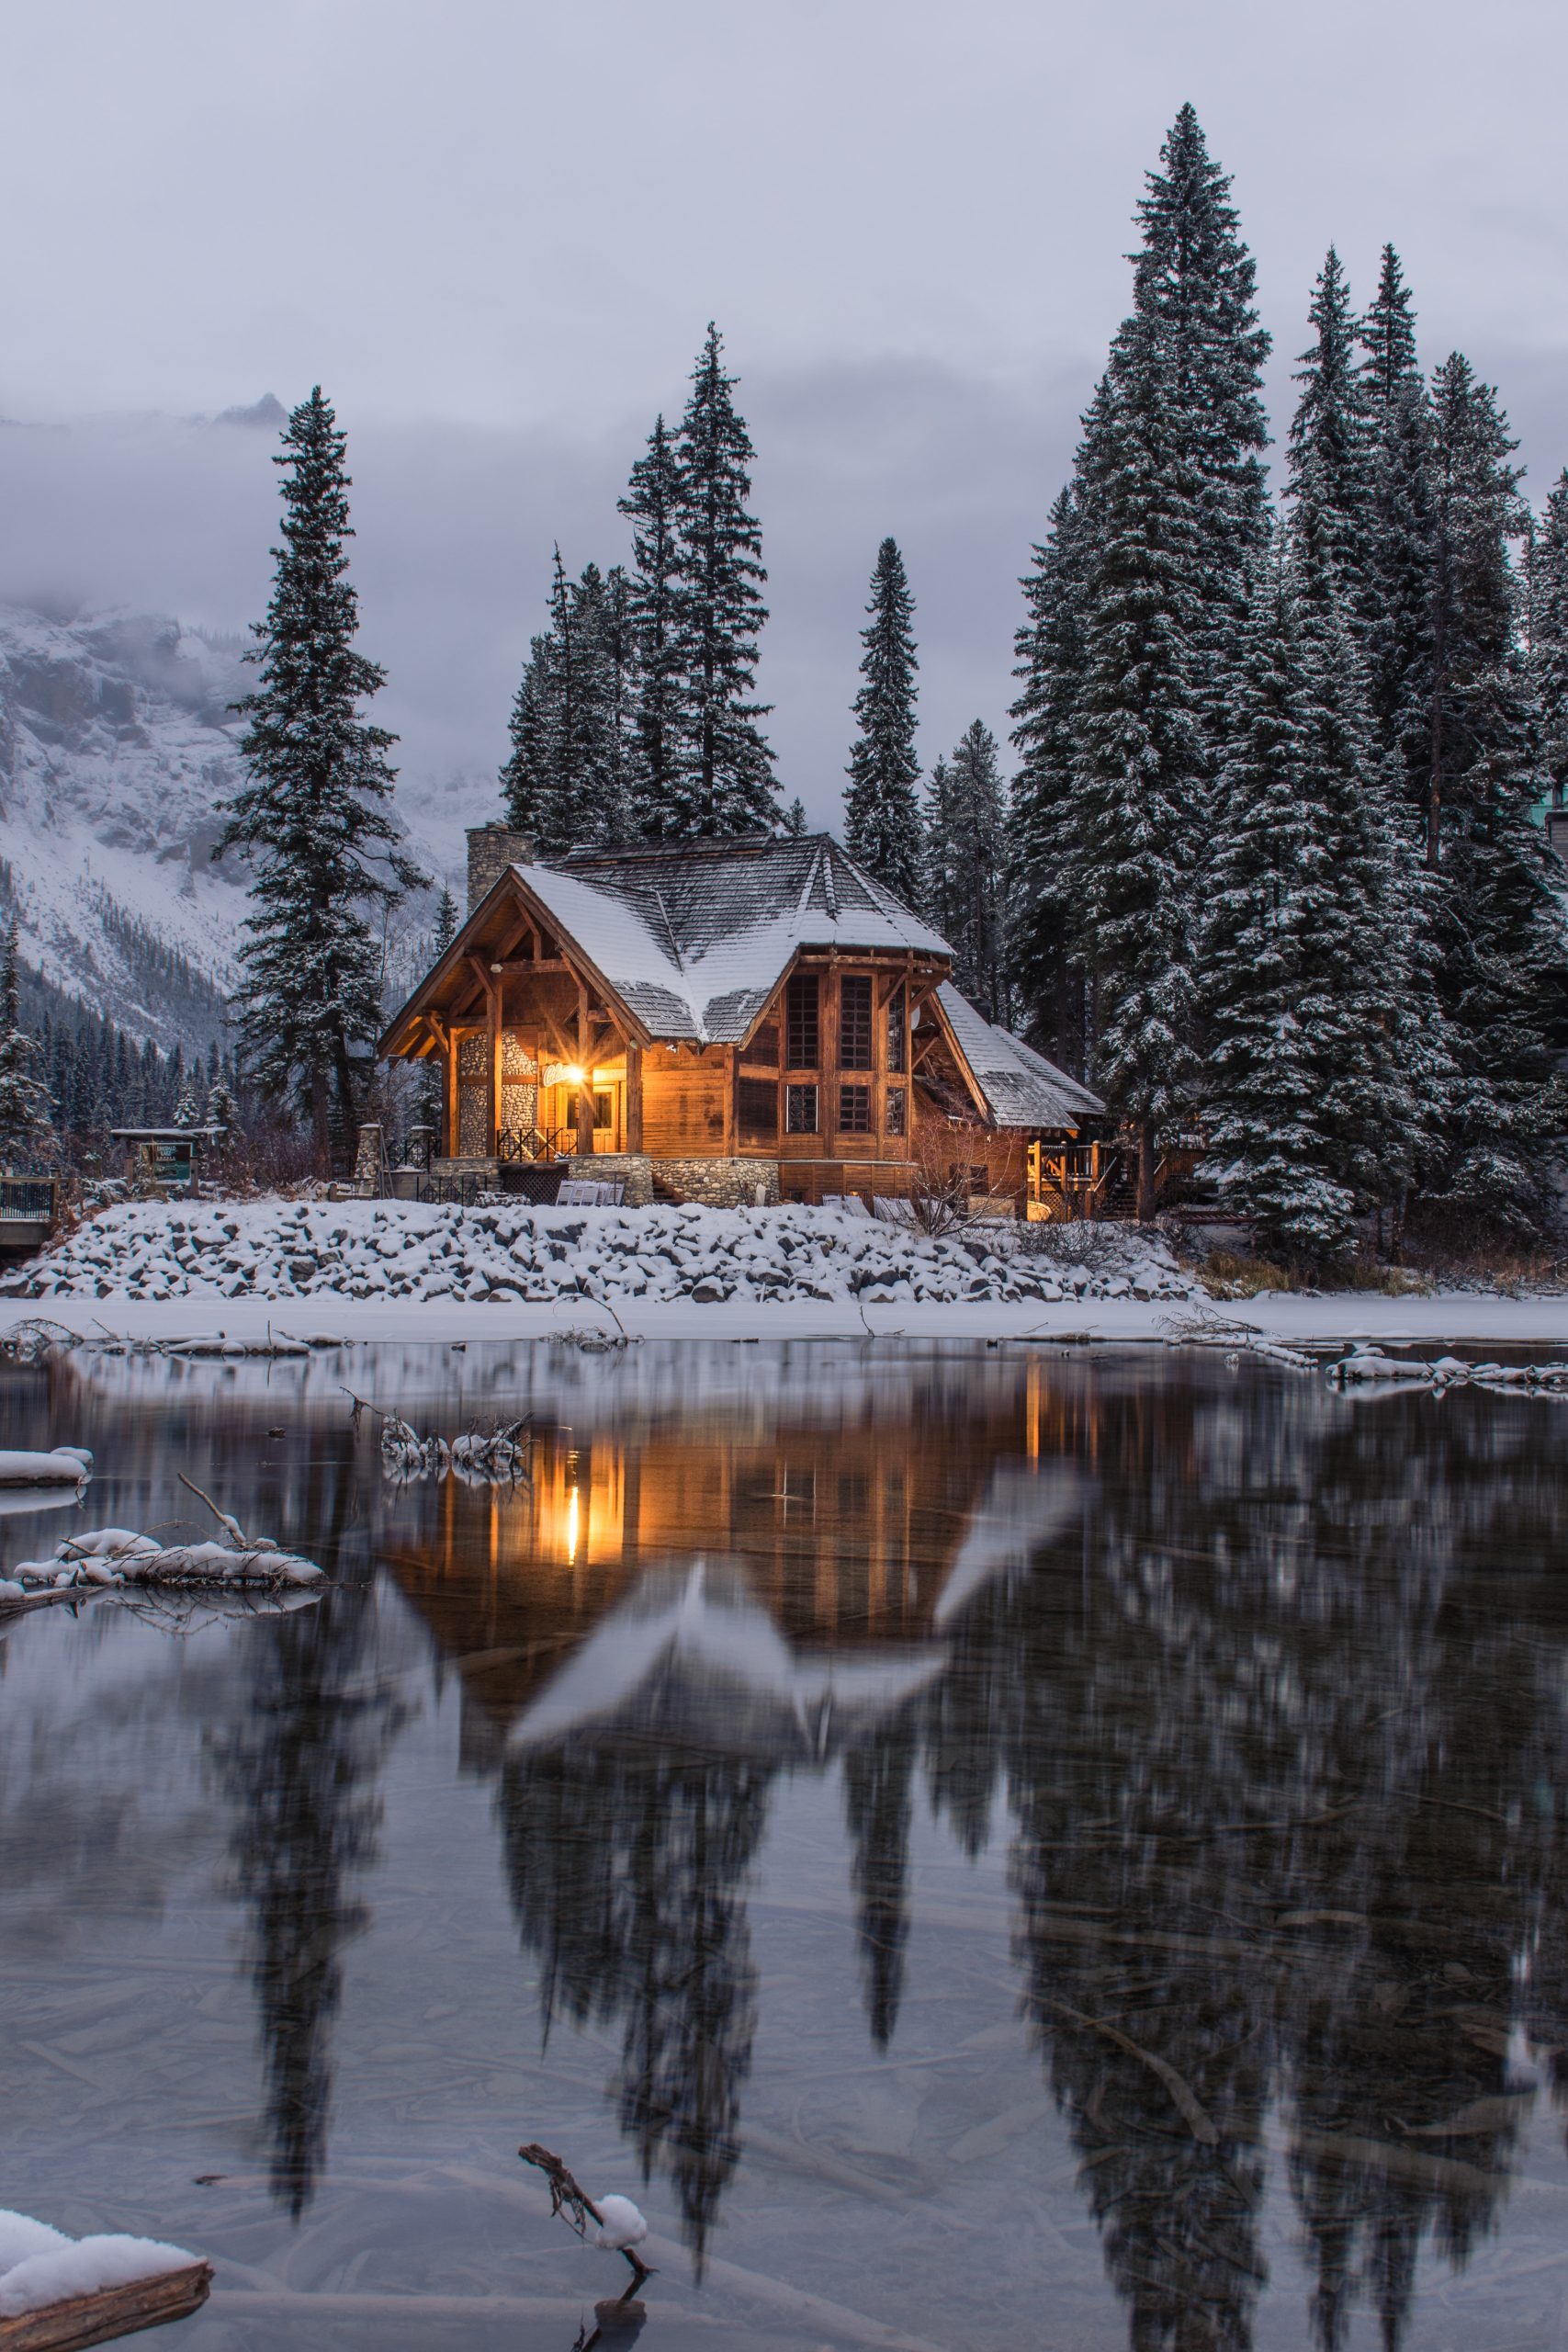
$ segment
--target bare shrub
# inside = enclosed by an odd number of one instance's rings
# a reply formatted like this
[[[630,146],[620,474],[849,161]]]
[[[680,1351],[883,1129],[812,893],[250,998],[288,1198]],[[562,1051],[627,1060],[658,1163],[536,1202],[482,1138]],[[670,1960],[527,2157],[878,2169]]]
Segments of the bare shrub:
[[[914,1170],[908,1198],[910,1222],[920,1231],[936,1238],[970,1225],[976,1216],[971,1204],[974,1196],[995,1197],[987,1174],[977,1184],[975,1170],[986,1170],[986,1131],[954,1121],[942,1123],[923,1119],[917,1127],[913,1153]]]

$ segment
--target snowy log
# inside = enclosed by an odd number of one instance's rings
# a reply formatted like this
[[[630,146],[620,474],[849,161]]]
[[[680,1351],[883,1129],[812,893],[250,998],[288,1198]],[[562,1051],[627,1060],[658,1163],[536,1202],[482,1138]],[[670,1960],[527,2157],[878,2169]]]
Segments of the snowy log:
[[[323,1572],[318,1566],[262,1538],[222,1544],[212,1541],[164,1546],[149,1536],[125,1529],[107,1528],[63,1540],[49,1561],[19,1563],[0,1586],[0,1598],[23,1597],[42,1588],[59,1591],[96,1587],[155,1586],[310,1586],[323,1581]]]
[[[188,2317],[207,2301],[212,2278],[211,2267],[180,2248],[152,2240],[120,2235],[93,2235],[77,2241],[28,2216],[0,2211],[0,2352],[70,2352]]]

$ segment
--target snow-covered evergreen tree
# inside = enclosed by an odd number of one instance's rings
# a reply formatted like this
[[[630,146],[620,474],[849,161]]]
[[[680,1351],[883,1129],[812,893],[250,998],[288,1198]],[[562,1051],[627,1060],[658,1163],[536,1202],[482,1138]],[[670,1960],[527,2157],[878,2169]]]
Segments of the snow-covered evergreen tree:
[[[749,509],[752,446],[731,396],[737,379],[725,371],[719,334],[711,322],[676,441],[676,650],[680,679],[673,765],[663,806],[649,805],[647,821],[662,838],[698,838],[775,830],[780,818],[771,751],[758,725],[770,707],[753,700],[759,632],[766,619],[760,527]]]
[[[239,1102],[220,1072],[211,1082],[207,1096],[204,1122],[207,1125],[221,1129],[227,1137],[234,1137],[241,1126]]]
[[[188,1079],[180,1091],[174,1111],[174,1125],[180,1128],[195,1128],[202,1122],[201,1103],[194,1081]]]
[[[926,910],[953,949],[953,982],[991,1021],[1006,1023],[1010,1010],[1005,964],[1004,876],[1004,797],[996,737],[978,718],[964,732],[948,762],[936,762],[931,774],[926,831]]]
[[[349,518],[344,436],[319,387],[290,414],[275,463],[283,469],[285,514],[267,617],[255,628],[259,686],[237,706],[247,725],[240,746],[249,778],[229,808],[217,854],[237,847],[246,854],[253,876],[238,1006],[240,1037],[257,1083],[275,1099],[294,1098],[308,1110],[320,1148],[350,1139],[382,1015],[379,915],[425,878],[403,852],[389,808],[395,775],[386,757],[395,738],[362,717],[362,706],[384,683],[384,672],[355,650],[358,600],[346,574]]]
[[[1205,583],[1200,492],[1187,452],[1187,422],[1168,386],[1171,346],[1154,326],[1134,320],[1121,333],[1112,359],[1096,490],[1097,553],[1085,615],[1070,786],[1071,894],[1079,950],[1094,989],[1095,1028],[1089,1080],[1137,1132],[1139,1216],[1153,1215],[1156,1149],[1189,1127],[1194,1087],[1193,929],[1200,860],[1206,847],[1210,808],[1206,704],[1223,699],[1200,691],[1210,653],[1198,622]]]
[[[1364,634],[1370,705],[1379,747],[1412,814],[1425,810],[1430,765],[1437,541],[1430,403],[1417,378],[1400,387],[1392,406],[1377,420],[1366,571],[1371,614]]]
[[[569,581],[558,547],[555,549],[547,629],[534,639],[510,722],[513,749],[500,779],[511,823],[532,837],[541,856],[559,856],[576,847],[623,839],[629,827],[628,786],[631,717],[630,642],[625,577],[617,567],[606,579],[592,561],[575,582]]]
[[[1132,313],[1115,337],[1110,368],[1087,415],[1073,481],[1026,591],[1031,611],[1018,642],[1025,687],[1014,710],[1021,760],[1010,836],[1024,1011],[1030,1028],[1100,1089],[1139,1132],[1140,1213],[1152,1214],[1156,1147],[1189,1123],[1194,1067],[1191,931],[1215,776],[1227,732],[1227,687],[1249,571],[1270,534],[1261,456],[1268,439],[1260,386],[1269,340],[1257,322],[1254,271],[1224,176],[1212,160],[1192,107],[1182,107],[1141,204]]]
[[[1094,537],[1089,482],[1081,451],[1076,476],[1053,505],[1047,538],[1035,546],[1032,570],[1022,583],[1028,614],[1015,639],[1021,691],[1011,710],[1020,764],[1013,779],[1008,821],[1009,969],[1032,1036],[1063,1067],[1083,1076],[1089,1052],[1081,938],[1077,922],[1075,788],[1077,707],[1083,663],[1083,628]]]
[[[1378,293],[1360,322],[1359,338],[1364,355],[1360,367],[1366,405],[1372,415],[1390,413],[1419,378],[1415,311],[1399,256],[1393,244],[1385,244],[1381,257]]]
[[[1433,472],[1436,537],[1430,739],[1424,828],[1427,868],[1437,876],[1440,985],[1459,1069],[1442,1196],[1457,1207],[1527,1227],[1541,1214],[1546,1142],[1565,1124],[1553,1067],[1564,1028],[1563,937],[1554,866],[1535,814],[1540,784],[1539,718],[1517,630],[1517,583],[1508,551],[1526,526],[1512,440],[1494,393],[1457,353],[1438,372],[1433,384]]]
[[[950,843],[952,823],[951,775],[946,759],[940,757],[933,763],[927,780],[922,828],[922,878],[919,911],[942,936],[950,940],[959,917]]]
[[[1339,1041],[1335,982],[1347,948],[1333,875],[1299,616],[1284,566],[1271,560],[1259,576],[1232,683],[1232,746],[1222,775],[1205,916],[1201,991],[1208,1034],[1206,1131],[1213,1174],[1227,1204],[1251,1218],[1263,1246],[1310,1262],[1345,1255],[1353,1235],[1354,1193],[1339,1176],[1325,1102],[1325,1068],[1334,1064]]]
[[[1540,719],[1540,760],[1543,786],[1553,807],[1568,806],[1568,471],[1566,468],[1548,495],[1531,550],[1529,653],[1532,683]]]
[[[1363,381],[1357,365],[1357,326],[1348,286],[1337,252],[1331,246],[1315,286],[1308,315],[1316,337],[1303,357],[1294,379],[1302,387],[1289,437],[1290,493],[1299,523],[1314,536],[1319,564],[1327,566],[1348,619],[1359,630],[1371,625],[1374,606],[1366,573],[1372,488],[1374,443]]]
[[[782,829],[785,835],[794,838],[803,837],[807,830],[807,819],[803,800],[797,796],[784,810],[782,821]]]
[[[634,567],[627,584],[627,615],[635,657],[632,775],[634,814],[638,831],[651,837],[660,836],[679,764],[678,718],[682,696],[679,541],[680,471],[674,443],[660,414],[656,420],[645,454],[633,467],[626,494],[618,502],[618,511],[633,522]]]
[[[1316,1039],[1322,1086],[1320,1112],[1335,1176],[1349,1190],[1357,1210],[1403,1208],[1412,1185],[1431,1161],[1451,1095],[1453,1069],[1446,1025],[1436,994],[1430,893],[1386,763],[1381,760],[1367,703],[1365,666],[1338,589],[1332,556],[1313,526],[1324,504],[1308,495],[1300,503],[1290,550],[1290,581],[1300,652],[1315,822],[1324,855],[1326,888],[1317,941],[1330,1012]]]
[[[17,923],[11,922],[0,942],[0,1162],[9,1168],[37,1149],[51,1136],[53,1104],[42,1073],[44,1066],[39,1045],[22,1026]]]
[[[919,893],[922,847],[918,790],[919,765],[914,741],[918,662],[912,627],[913,606],[902,556],[890,536],[881,543],[872,578],[867,626],[863,631],[862,684],[853,705],[859,730],[847,770],[851,781],[845,796],[845,843],[852,854],[906,903],[914,905]]]
[[[1224,729],[1224,700],[1237,624],[1247,605],[1247,576],[1270,534],[1263,453],[1269,439],[1261,386],[1271,339],[1258,322],[1255,263],[1241,235],[1228,176],[1213,162],[1194,108],[1188,103],[1179,112],[1138,209],[1144,243],[1134,258],[1134,313],[1121,334],[1149,339],[1159,353],[1167,413],[1163,425],[1174,465],[1191,481],[1191,556],[1197,597],[1192,624],[1191,683],[1214,758]]]

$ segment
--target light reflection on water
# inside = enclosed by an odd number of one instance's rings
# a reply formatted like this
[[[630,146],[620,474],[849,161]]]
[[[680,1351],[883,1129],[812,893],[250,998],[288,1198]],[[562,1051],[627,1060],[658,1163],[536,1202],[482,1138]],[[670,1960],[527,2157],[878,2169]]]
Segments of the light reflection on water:
[[[140,2227],[214,2254],[222,2291],[181,2337],[196,2352],[336,2343],[560,2346],[626,2272],[543,2220],[513,2151],[541,2139],[597,2186],[637,2193],[662,2237],[643,2352],[677,2345],[1179,2347],[1557,2345],[1568,2309],[1562,2099],[1568,2080],[1562,1408],[1474,1394],[1361,1400],[1261,1367],[1116,1351],[914,1351],[879,1345],[570,1351],[388,1348],[268,1368],[94,1360],[3,1374],[4,1443],[83,1442],[100,1457],[87,1520],[156,1528],[190,1510],[177,1471],[342,1579],[320,1608],[175,1634],[107,1604],[27,1618],[0,1638],[0,2197],[71,2228]],[[531,1411],[538,1438],[531,1488],[389,1487],[339,1379],[430,1429]],[[5,1558],[38,1554],[65,1524],[59,1512],[5,1521]]]

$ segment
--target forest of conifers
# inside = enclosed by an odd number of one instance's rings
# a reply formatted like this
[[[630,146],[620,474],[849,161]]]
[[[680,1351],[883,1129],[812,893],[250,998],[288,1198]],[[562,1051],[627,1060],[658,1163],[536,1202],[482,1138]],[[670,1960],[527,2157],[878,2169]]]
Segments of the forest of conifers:
[[[1271,491],[1255,272],[1226,181],[1190,107],[1178,116],[1139,208],[1132,306],[1084,413],[1080,445],[1024,579],[1010,785],[995,733],[978,718],[922,783],[917,750],[915,600],[895,537],[876,550],[844,811],[848,846],[946,933],[965,990],[1102,1093],[1139,1142],[1148,1198],[1157,1155],[1184,1152],[1276,1245],[1304,1260],[1339,1255],[1369,1212],[1407,1206],[1523,1232],[1549,1219],[1566,1024],[1561,868],[1547,848],[1540,812],[1568,791],[1568,472],[1532,511],[1499,398],[1459,352],[1423,369],[1414,299],[1392,245],[1362,309],[1331,248],[1312,294],[1279,491]],[[678,430],[658,421],[621,506],[634,525],[633,565],[570,578],[558,554],[547,629],[534,641],[513,717],[506,806],[547,855],[629,833],[660,838],[805,822],[781,806],[751,682],[763,609],[761,529],[749,510],[750,447],[712,329]]]

